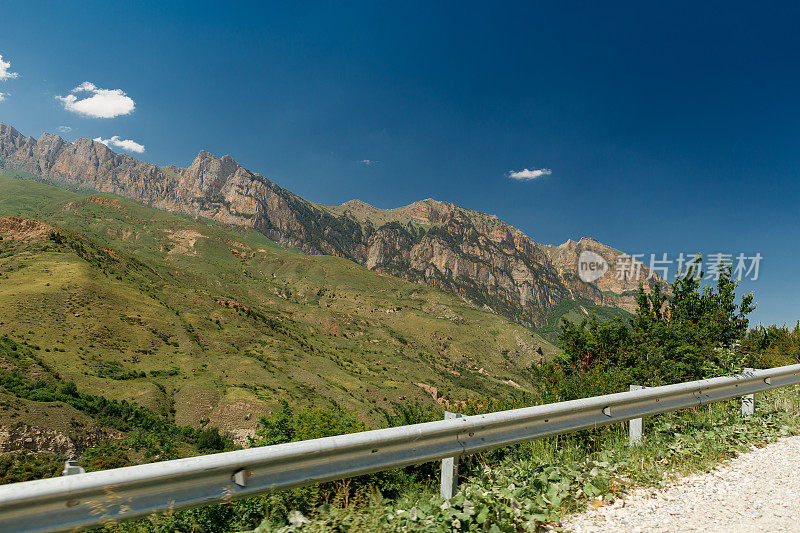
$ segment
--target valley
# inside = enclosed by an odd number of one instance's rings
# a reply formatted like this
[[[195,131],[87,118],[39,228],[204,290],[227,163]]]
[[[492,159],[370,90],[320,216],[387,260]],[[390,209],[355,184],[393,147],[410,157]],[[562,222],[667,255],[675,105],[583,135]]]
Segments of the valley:
[[[0,333],[28,347],[65,382],[74,381],[79,391],[139,404],[181,425],[219,428],[242,444],[255,428],[259,417],[285,399],[299,406],[341,405],[372,424],[396,401],[449,402],[532,391],[525,369],[557,352],[556,348],[531,330],[495,314],[476,308],[457,296],[369,270],[346,259],[284,249],[257,232],[225,224],[173,215],[106,194],[76,193],[4,173],[0,183]]]

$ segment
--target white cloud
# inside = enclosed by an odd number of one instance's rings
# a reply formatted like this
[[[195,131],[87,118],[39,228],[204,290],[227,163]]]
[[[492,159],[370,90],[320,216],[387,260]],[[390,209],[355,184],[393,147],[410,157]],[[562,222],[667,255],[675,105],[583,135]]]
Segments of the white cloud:
[[[378,163],[379,163],[379,161],[367,159],[364,159],[360,161],[360,163],[366,166],[372,166]]]
[[[122,139],[118,136],[113,136],[109,139],[103,139],[100,137],[93,139],[95,141],[105,145],[111,148],[118,148],[127,151],[137,153],[144,153],[145,149],[144,145],[138,143],[132,140]]]
[[[543,168],[541,169],[535,169],[533,170],[525,169],[518,171],[508,171],[507,176],[512,179],[520,181],[527,181],[535,179],[545,175],[549,175],[553,172],[549,169]]]
[[[90,82],[85,81],[65,97],[59,96],[54,97],[63,103],[66,110],[90,117],[97,118],[113,118],[118,116],[130,114],[135,108],[135,102],[120,89],[100,89]],[[80,99],[74,93],[91,92],[91,96]]]
[[[0,93],[0,102],[3,102],[5,100],[6,96],[10,96],[9,95],[8,93]]]
[[[18,73],[9,71],[10,65],[10,61],[3,61],[1,53],[0,55],[0,81],[4,81],[10,79],[14,79],[18,77]]]
[[[57,130],[62,133],[67,133],[71,131],[72,129],[70,126],[62,125],[58,127]]]

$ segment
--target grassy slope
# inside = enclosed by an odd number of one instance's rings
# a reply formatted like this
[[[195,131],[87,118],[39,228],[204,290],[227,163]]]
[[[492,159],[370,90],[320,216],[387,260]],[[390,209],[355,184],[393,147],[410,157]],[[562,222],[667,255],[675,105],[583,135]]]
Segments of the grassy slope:
[[[377,419],[378,409],[400,399],[431,399],[415,382],[436,386],[447,398],[484,397],[517,390],[508,380],[527,390],[523,369],[538,359],[537,347],[551,355],[556,349],[536,334],[501,317],[474,309],[452,295],[378,274],[343,259],[325,256],[308,256],[280,248],[257,233],[174,216],[107,195],[91,196],[0,175],[0,216],[18,215],[45,221],[66,236],[64,245],[49,241],[0,241],[0,332],[39,346],[38,355],[84,391],[119,399],[131,399],[164,414],[174,413],[176,423],[198,425],[209,419],[212,424],[237,433],[254,426],[258,414],[285,398],[295,403],[336,402],[355,411],[365,420]]]
[[[633,315],[622,309],[597,305],[590,300],[582,299],[578,300],[564,300],[549,313],[545,324],[534,330],[543,338],[554,344],[558,344],[558,336],[561,330],[561,319],[565,318],[573,322],[579,322],[593,315],[602,321],[609,320],[616,317],[627,320]]]

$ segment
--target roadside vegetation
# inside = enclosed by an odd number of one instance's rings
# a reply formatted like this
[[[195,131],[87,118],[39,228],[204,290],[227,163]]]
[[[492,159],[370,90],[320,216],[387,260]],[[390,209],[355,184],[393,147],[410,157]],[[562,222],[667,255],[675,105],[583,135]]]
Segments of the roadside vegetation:
[[[240,531],[453,531],[536,531],[541,524],[558,525],[561,517],[589,506],[609,505],[625,491],[637,485],[657,486],[683,474],[707,469],[754,446],[762,446],[778,438],[800,433],[800,390],[791,387],[757,396],[757,414],[745,420],[740,416],[740,403],[734,400],[674,414],[661,415],[645,421],[645,439],[640,447],[630,448],[625,424],[537,441],[472,456],[462,461],[460,490],[451,501],[443,501],[438,494],[438,464],[279,492],[265,496],[221,505],[153,516],[141,521],[109,526],[110,531],[143,532],[202,531],[217,532]],[[339,413],[294,414],[292,424],[310,417],[327,417],[323,425],[335,426]]]
[[[335,257],[310,257],[278,247],[258,235],[162,213],[108,196],[68,192],[0,177],[0,214],[34,217],[47,226],[37,238],[18,236],[0,241],[0,425],[36,440],[56,430],[74,443],[73,448],[34,453],[23,450],[0,454],[0,483],[59,475],[67,452],[90,471],[252,446],[261,446],[442,419],[444,407],[470,415],[628,390],[630,384],[654,386],[794,363],[800,358],[800,326],[750,329],[748,316],[755,306],[751,295],[736,300],[737,285],[726,270],[714,287],[701,284],[702,272],[690,271],[675,283],[670,294],[638,292],[639,311],[632,317],[604,316],[559,324],[557,348],[527,328],[471,307],[452,295],[378,274]],[[735,400],[646,420],[644,445],[629,449],[625,424],[537,441],[461,458],[459,493],[448,503],[438,497],[438,464],[426,464],[108,526],[108,531],[215,532],[242,531],[533,531],[587,505],[603,505],[634,484],[658,484],[678,474],[709,467],[749,447],[800,431],[798,390],[783,389],[757,397],[757,415],[744,421]],[[248,438],[230,438],[244,428]]]

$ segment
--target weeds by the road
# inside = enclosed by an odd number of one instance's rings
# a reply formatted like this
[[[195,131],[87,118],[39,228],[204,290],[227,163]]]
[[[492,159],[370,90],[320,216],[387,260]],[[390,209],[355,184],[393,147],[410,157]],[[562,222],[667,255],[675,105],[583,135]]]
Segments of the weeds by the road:
[[[658,485],[691,472],[708,470],[720,462],[754,446],[762,446],[778,438],[800,432],[800,388],[793,387],[758,395],[756,415],[746,419],[741,417],[739,399],[667,415],[661,415],[645,420],[645,437],[641,447],[628,447],[627,424],[536,441],[501,451],[483,453],[462,460],[467,473],[455,498],[445,502],[438,495],[438,488],[434,485],[411,487],[403,494],[391,500],[376,492],[362,492],[351,498],[334,498],[303,514],[292,509],[286,492],[228,505],[227,510],[214,512],[229,515],[223,522],[232,527],[238,521],[229,519],[238,513],[240,525],[266,509],[274,511],[254,530],[259,533],[270,531],[489,531],[494,532],[533,531],[545,524],[557,526],[564,515],[581,510],[587,505],[606,505],[621,493],[637,485]],[[126,531],[183,531],[188,526],[197,531],[219,531],[206,510],[150,517],[147,521],[120,526]],[[273,512],[282,505],[284,512]]]

